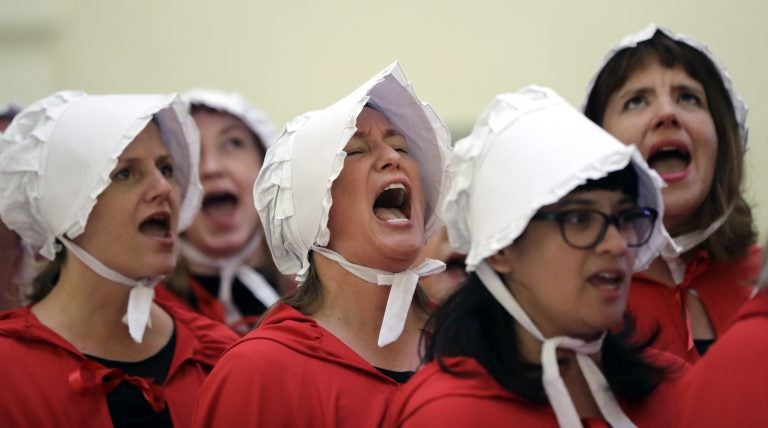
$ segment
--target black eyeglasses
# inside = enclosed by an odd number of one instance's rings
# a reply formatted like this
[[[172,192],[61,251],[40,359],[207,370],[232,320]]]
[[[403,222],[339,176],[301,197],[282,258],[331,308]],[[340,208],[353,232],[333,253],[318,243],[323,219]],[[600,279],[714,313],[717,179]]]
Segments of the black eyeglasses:
[[[609,226],[614,225],[629,247],[638,247],[647,243],[652,234],[658,214],[655,209],[639,207],[625,210],[609,215],[597,210],[589,209],[577,209],[554,212],[538,212],[531,219],[553,221],[559,224],[562,236],[567,244],[578,249],[593,249],[604,239]]]

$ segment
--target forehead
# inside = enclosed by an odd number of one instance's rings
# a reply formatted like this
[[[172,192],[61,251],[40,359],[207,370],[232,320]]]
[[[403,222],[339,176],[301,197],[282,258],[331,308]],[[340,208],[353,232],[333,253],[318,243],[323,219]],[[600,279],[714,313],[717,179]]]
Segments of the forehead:
[[[202,128],[204,126],[237,126],[248,130],[248,128],[242,120],[234,115],[226,112],[215,110],[208,108],[201,107],[197,108],[193,108],[191,114],[197,125]]]
[[[651,58],[643,65],[631,73],[628,78],[623,87],[627,87],[645,84],[649,84],[660,80],[672,83],[685,83],[691,86],[701,86],[699,82],[688,74],[688,73],[680,64],[669,67],[664,65],[656,58]]]
[[[358,130],[374,127],[380,127],[390,129],[394,129],[394,127],[386,116],[380,112],[370,107],[364,107],[357,118],[356,123]]]
[[[120,159],[145,156],[149,156],[154,157],[168,154],[168,150],[164,143],[159,129],[155,123],[150,121],[147,125],[134,139],[126,148],[120,156]]]

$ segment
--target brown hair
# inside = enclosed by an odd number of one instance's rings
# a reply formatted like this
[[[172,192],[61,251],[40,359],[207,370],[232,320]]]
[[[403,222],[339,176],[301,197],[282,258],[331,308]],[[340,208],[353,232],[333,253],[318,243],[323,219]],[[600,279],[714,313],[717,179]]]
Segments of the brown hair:
[[[741,193],[744,164],[744,155],[731,97],[724,85],[719,71],[709,58],[699,50],[681,42],[675,41],[658,30],[652,38],[633,47],[621,50],[608,62],[598,75],[585,107],[585,115],[596,123],[602,126],[605,111],[610,97],[625,84],[632,75],[655,59],[669,69],[680,65],[689,76],[697,81],[703,86],[718,138],[717,156],[712,187],[690,223],[694,229],[706,228],[733,207],[725,222],[700,247],[708,251],[715,260],[725,260],[745,256],[750,245],[754,243],[756,238],[751,209]]]
[[[36,303],[40,301],[49,294],[58,281],[63,267],[67,258],[67,250],[63,248],[56,253],[55,259],[46,264],[38,274],[33,279],[31,288],[24,297],[32,304]]]

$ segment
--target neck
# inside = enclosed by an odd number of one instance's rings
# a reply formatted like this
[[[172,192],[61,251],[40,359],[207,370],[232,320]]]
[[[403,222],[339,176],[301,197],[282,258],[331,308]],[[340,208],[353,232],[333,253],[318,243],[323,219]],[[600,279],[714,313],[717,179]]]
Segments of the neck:
[[[31,308],[36,317],[45,325],[60,335],[83,353],[109,359],[123,361],[139,361],[152,355],[160,349],[170,337],[173,327],[172,318],[155,304],[151,310],[150,317],[153,328],[147,328],[142,344],[138,344],[130,337],[127,326],[121,321],[126,312],[131,288],[103,278],[91,270],[75,257],[71,255],[62,267],[60,278],[49,294]]]
[[[600,411],[593,397],[585,378],[577,362],[573,351],[565,349],[557,349],[560,374],[580,417],[584,418],[601,417]],[[543,344],[519,324],[515,322],[520,354],[523,359],[533,364],[541,364],[541,350]],[[598,354],[588,356],[598,363],[602,355]]]
[[[244,243],[238,250],[229,254],[215,256],[207,254],[201,250],[197,249],[202,254],[212,259],[226,259],[234,257],[242,256],[242,264],[253,267],[258,266],[260,261],[267,257],[272,257],[264,253],[266,245],[257,245],[253,247],[251,240]],[[187,257],[185,259],[190,271],[195,274],[202,275],[216,275],[220,273],[220,268],[197,262]],[[247,250],[249,246],[254,249],[248,255],[241,255],[241,252]],[[264,238],[258,237],[259,241]],[[191,245],[188,241],[187,245]],[[255,237],[249,238],[254,239]]]
[[[671,272],[666,262],[660,257],[655,258],[649,267],[649,268],[642,272],[642,274],[654,280],[673,288],[676,285]],[[690,257],[692,252],[690,251],[679,256],[686,264]]]
[[[322,294],[316,306],[316,311],[309,315],[372,365],[381,368],[398,371],[415,370],[419,365],[418,349],[420,337],[427,315],[415,305],[411,305],[402,335],[394,342],[382,348],[378,348],[377,341],[389,294],[390,287],[371,284],[346,271],[338,263],[317,254],[313,259],[316,271],[322,287]]]

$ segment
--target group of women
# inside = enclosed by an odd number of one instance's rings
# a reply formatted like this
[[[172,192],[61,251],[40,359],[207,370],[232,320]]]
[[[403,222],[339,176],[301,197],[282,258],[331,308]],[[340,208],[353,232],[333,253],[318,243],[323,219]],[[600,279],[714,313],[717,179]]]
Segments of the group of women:
[[[28,305],[0,314],[0,359],[6,386],[0,390],[0,418],[6,426],[475,426],[504,423],[526,426],[758,426],[767,423],[768,376],[761,361],[768,304],[753,220],[741,190],[746,146],[746,109],[721,64],[699,42],[653,25],[624,39],[608,56],[591,83],[582,113],[546,87],[534,86],[496,96],[478,118],[471,135],[451,145],[450,134],[434,110],[418,98],[399,63],[392,64],[331,106],[297,116],[277,136],[267,118],[235,94],[193,89],[181,96],[54,94],[19,112],[0,138],[0,215],[21,255],[13,259],[14,270],[28,271],[34,255],[48,261],[25,292]],[[466,275],[442,276],[446,263],[426,257],[429,252],[465,255]]]

